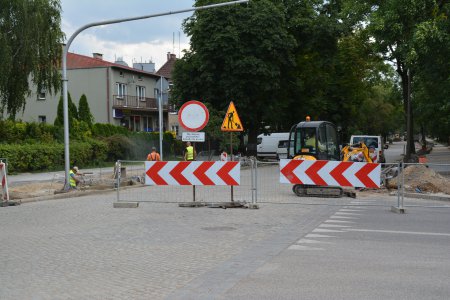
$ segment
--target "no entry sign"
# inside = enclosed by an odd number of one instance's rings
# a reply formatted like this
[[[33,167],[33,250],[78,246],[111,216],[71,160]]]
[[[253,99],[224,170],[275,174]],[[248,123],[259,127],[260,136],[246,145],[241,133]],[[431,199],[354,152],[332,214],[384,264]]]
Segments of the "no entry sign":
[[[179,111],[178,116],[179,122],[182,127],[188,131],[198,131],[204,128],[207,124],[209,120],[209,112],[207,108],[204,104],[200,102],[195,100],[191,100],[183,104]]]

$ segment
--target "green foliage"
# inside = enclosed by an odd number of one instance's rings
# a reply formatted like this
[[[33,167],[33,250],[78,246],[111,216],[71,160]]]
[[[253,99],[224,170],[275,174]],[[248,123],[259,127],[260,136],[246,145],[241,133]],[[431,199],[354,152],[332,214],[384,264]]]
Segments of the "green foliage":
[[[68,112],[69,128],[72,128],[74,120],[78,120],[78,112],[76,106],[72,101],[70,93],[68,93]],[[58,103],[57,112],[57,117],[55,118],[54,125],[57,126],[63,127],[64,125],[64,121],[63,96],[61,95]]]
[[[42,123],[36,123],[34,122],[30,123],[16,122],[9,120],[0,120],[0,143],[24,143],[47,142],[53,142],[55,134],[55,127],[53,126]]]
[[[92,133],[94,137],[107,137],[118,134],[126,135],[130,134],[127,128],[120,126],[115,126],[111,124],[109,124],[95,123],[92,127]]]
[[[64,166],[64,145],[60,143],[36,143],[34,144],[0,144],[0,157],[4,157],[8,159],[8,168],[10,172],[17,172],[40,171],[60,169]],[[71,156],[72,160],[77,161],[78,166],[92,166],[99,162],[104,161],[107,155],[108,146],[104,142],[92,140],[88,142],[73,142],[70,146]]]
[[[107,144],[108,152],[107,160],[109,161],[126,160],[131,158],[131,153],[134,145],[132,141],[127,137],[123,135],[112,135],[104,139],[104,142]]]
[[[285,69],[294,64],[292,51],[296,45],[296,41],[288,30],[284,4],[278,1],[261,0],[259,1],[250,1],[249,4],[229,6],[214,10],[198,11],[184,23],[184,30],[191,38],[191,50],[181,59],[176,63],[173,75],[174,83],[173,98],[180,104],[191,99],[197,99],[209,103],[216,109],[220,111],[225,110],[230,100],[233,100],[238,107],[240,116],[245,128],[252,130],[257,127],[261,120],[272,115],[272,108],[278,106],[273,97],[279,93],[284,76]],[[196,6],[203,5],[212,1],[202,1],[198,0]],[[250,132],[250,136],[256,141],[256,132]]]
[[[60,74],[61,46],[64,35],[60,28],[61,12],[60,0],[41,0],[37,1],[19,0],[12,1],[0,0],[0,62],[0,113],[6,110],[11,119],[15,119],[16,114],[25,107],[25,99],[29,92],[29,77],[37,87],[37,91],[44,89],[51,93],[60,89]]]
[[[94,118],[90,110],[89,104],[88,103],[87,98],[84,93],[80,98],[79,102],[78,113],[79,119],[80,121],[84,121],[90,127],[92,127],[94,120]]]

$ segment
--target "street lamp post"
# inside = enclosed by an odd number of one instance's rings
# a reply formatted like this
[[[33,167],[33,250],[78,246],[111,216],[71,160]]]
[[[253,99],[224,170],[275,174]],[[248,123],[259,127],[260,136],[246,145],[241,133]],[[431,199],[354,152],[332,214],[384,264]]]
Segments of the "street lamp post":
[[[89,28],[104,25],[112,24],[145,19],[162,16],[206,9],[249,2],[249,0],[237,0],[239,1],[234,1],[209,5],[174,11],[165,12],[156,14],[125,18],[109,20],[98,22],[89,23],[79,28],[71,35],[63,49],[62,62],[63,108],[64,118],[64,143],[65,149],[64,153],[65,159],[65,183],[64,190],[69,190],[69,183],[70,157],[69,148],[69,132],[68,109],[68,101],[67,56],[69,48],[75,37],[83,31]],[[162,129],[160,126],[160,136]]]

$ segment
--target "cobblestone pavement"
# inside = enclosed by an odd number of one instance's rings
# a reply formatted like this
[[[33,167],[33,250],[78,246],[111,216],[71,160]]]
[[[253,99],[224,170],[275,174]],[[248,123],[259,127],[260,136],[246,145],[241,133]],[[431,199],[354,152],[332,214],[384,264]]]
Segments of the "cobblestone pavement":
[[[137,209],[114,209],[115,193],[101,195],[31,203],[0,209],[0,299],[164,299],[199,276],[214,268],[224,268],[221,276],[210,279],[211,283],[231,285],[242,276],[293,243],[301,236],[337,210],[339,206],[265,204],[258,210],[245,209],[179,208],[175,203],[142,203]],[[349,202],[343,198],[342,203]]]

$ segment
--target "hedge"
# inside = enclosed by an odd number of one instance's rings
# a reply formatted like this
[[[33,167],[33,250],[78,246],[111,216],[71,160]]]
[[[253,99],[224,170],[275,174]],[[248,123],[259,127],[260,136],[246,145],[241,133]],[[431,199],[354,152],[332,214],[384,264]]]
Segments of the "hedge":
[[[0,144],[0,158],[7,158],[9,172],[18,172],[39,171],[54,170],[64,168],[64,144],[59,143],[41,144],[37,144]],[[88,142],[74,142],[70,144],[70,154],[72,162],[76,161],[77,165],[82,166],[92,166],[97,164],[106,160],[108,147],[105,142],[92,140]]]

